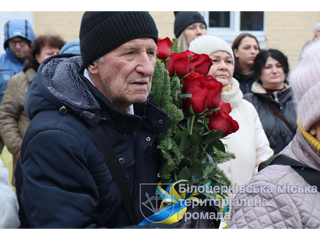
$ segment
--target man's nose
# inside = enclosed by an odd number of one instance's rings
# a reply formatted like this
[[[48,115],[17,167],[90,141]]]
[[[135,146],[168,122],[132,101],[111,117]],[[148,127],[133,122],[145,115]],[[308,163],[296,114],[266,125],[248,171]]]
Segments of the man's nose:
[[[136,69],[136,71],[142,74],[146,77],[151,77],[153,75],[154,69],[154,64],[155,60],[154,57],[151,57],[145,53],[144,52],[138,60],[138,65]]]
[[[21,46],[19,42],[16,42],[15,44],[15,48],[21,48]]]

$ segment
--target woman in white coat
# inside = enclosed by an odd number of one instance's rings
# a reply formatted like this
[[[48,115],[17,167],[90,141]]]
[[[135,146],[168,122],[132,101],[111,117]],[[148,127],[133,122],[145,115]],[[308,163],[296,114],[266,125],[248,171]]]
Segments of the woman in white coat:
[[[223,84],[222,101],[226,103],[230,103],[232,109],[230,116],[239,123],[239,131],[226,137],[223,141],[226,145],[227,151],[234,153],[236,158],[232,160],[219,165],[219,166],[225,173],[230,180],[232,185],[246,185],[257,172],[257,168],[259,164],[273,156],[273,152],[269,145],[269,143],[260,121],[259,117],[253,105],[244,99],[237,80],[233,78],[234,66],[234,58],[232,50],[228,43],[221,39],[214,36],[205,35],[197,38],[190,43],[189,50],[199,54],[207,54],[212,60],[213,64],[210,69],[208,75],[211,75]]]
[[[20,224],[19,218],[18,215],[18,205],[15,194],[9,183],[8,172],[7,168],[4,167],[1,158],[0,161],[0,228],[18,228]]]

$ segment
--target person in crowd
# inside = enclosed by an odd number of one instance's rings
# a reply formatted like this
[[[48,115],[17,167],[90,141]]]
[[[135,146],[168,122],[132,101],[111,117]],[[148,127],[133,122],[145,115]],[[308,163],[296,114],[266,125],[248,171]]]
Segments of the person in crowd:
[[[24,63],[27,61],[27,57],[29,53],[30,46],[35,37],[32,27],[28,20],[22,19],[14,19],[7,22],[4,26],[4,45],[5,53],[0,55],[0,103],[1,103],[7,84],[7,83],[12,76],[22,71]],[[0,154],[4,146],[3,140],[0,138]]]
[[[0,101],[1,102],[8,80],[14,75],[22,71],[25,61],[26,63],[29,52],[30,46],[35,37],[32,27],[28,20],[22,19],[14,19],[7,22],[4,27],[4,45],[5,53],[0,55],[0,78],[1,82]]]
[[[255,79],[253,75],[253,70],[252,70],[255,57],[260,52],[260,48],[259,43],[256,37],[249,33],[242,33],[236,37],[231,46],[235,57],[235,63],[234,78],[238,80],[240,84],[240,88],[243,94],[251,92],[251,88],[253,83]]]
[[[219,165],[222,170],[226,173],[227,177],[231,180],[231,184],[245,185],[257,172],[257,166],[262,162],[270,158],[274,154],[269,146],[269,142],[263,129],[258,115],[253,105],[244,99],[237,80],[233,78],[234,66],[235,61],[232,50],[228,43],[222,39],[214,36],[205,35],[196,39],[191,42],[189,50],[199,54],[207,54],[212,60],[213,65],[211,67],[208,74],[216,78],[224,86],[222,93],[221,100],[226,103],[230,104],[232,109],[230,116],[239,123],[239,130],[223,140],[227,147],[227,151],[235,153],[236,159],[224,163]]]
[[[1,158],[0,159],[0,229],[7,228],[18,228],[20,224],[18,213],[18,208],[19,208],[15,193],[11,187],[9,183],[8,174],[8,170],[3,165]]]
[[[126,186],[132,199],[133,215],[137,224],[153,212],[140,212],[140,203],[147,200],[147,196],[154,196],[158,181],[159,163],[156,140],[158,135],[167,130],[167,114],[154,107],[149,96],[156,59],[158,31],[154,20],[148,12],[90,12],[84,12],[81,22],[79,37],[80,41],[81,56],[68,56],[60,54],[45,60],[41,65],[29,88],[25,104],[26,115],[32,120],[22,143],[21,155],[15,175],[20,212],[21,228],[122,228],[133,224],[127,210],[114,177],[123,173],[125,179],[121,184],[122,188]],[[110,145],[111,150],[106,155],[107,162],[112,160],[112,151],[117,156],[113,158],[122,171],[115,172],[106,165],[104,156],[95,145]],[[102,129],[98,131],[112,141],[102,142],[93,136],[91,129],[98,126]],[[151,224],[145,227],[155,227]]]
[[[302,56],[303,53],[305,49],[309,46],[315,41],[319,40],[320,38],[320,22],[319,22],[317,23],[316,23],[313,30],[314,36],[313,38],[305,43],[302,49],[301,53],[299,57],[299,61],[301,60]]]
[[[297,129],[296,120],[297,115],[296,110],[296,105],[293,96],[293,91],[288,83],[287,78],[289,71],[289,65],[287,57],[280,51],[275,49],[271,49],[267,50],[262,50],[256,57],[254,61],[253,71],[257,79],[252,86],[252,93],[247,93],[243,97],[254,105],[259,115],[265,132],[268,138],[271,147],[275,154],[279,153],[293,138]]]
[[[180,12],[174,12],[175,16],[174,27],[174,32],[175,36],[178,40],[178,47],[182,52],[188,49],[189,47],[190,42],[196,38],[203,35],[206,35],[207,31],[207,25],[203,17],[199,12],[195,11],[184,11]]]
[[[245,189],[250,189],[254,188],[259,189],[264,188],[265,191],[261,191],[255,192],[247,191],[237,194],[236,199],[249,202],[256,204],[244,204],[233,207],[233,211],[230,228],[285,228],[296,229],[300,228],[311,229],[320,228],[320,195],[319,190],[313,185],[311,186],[298,172],[288,165],[274,165],[267,166],[251,179]],[[297,104],[297,121],[298,129],[293,139],[290,143],[281,153],[320,172],[320,99],[319,95],[320,87],[320,71],[319,67],[320,61],[320,40],[307,48],[303,58],[298,65],[290,75],[289,80],[292,87]]]
[[[60,50],[65,43],[63,39],[59,36],[53,35],[43,35],[36,38],[31,45],[31,50],[28,56],[28,60],[24,66],[23,71],[13,76],[8,82],[0,108],[0,134],[8,150],[13,156],[13,173],[16,166],[17,160],[20,156],[22,140],[30,123],[30,121],[25,113],[24,106],[26,96],[30,83],[35,76],[40,64],[47,58],[54,55],[59,54]],[[15,185],[14,174],[12,177],[12,184]]]
[[[76,40],[74,41],[72,41],[67,43],[61,48],[60,52],[61,54],[64,53],[68,53],[77,55],[81,55],[80,50],[80,41]]]

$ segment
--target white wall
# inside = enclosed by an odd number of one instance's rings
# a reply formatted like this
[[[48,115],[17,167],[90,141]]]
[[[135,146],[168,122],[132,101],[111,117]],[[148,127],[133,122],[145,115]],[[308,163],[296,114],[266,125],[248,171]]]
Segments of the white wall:
[[[3,46],[4,42],[4,26],[6,22],[12,19],[27,19],[30,23],[34,30],[34,12],[32,11],[0,11],[0,54],[4,53],[4,50]]]

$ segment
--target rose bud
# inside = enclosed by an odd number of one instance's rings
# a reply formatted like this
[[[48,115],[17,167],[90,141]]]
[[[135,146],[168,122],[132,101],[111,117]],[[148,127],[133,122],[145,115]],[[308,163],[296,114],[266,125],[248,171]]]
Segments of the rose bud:
[[[193,87],[188,89],[188,94],[192,94],[192,96],[193,97],[184,99],[183,108],[185,112],[190,113],[194,113],[196,114],[204,112],[207,109],[206,104],[206,100],[207,90],[205,89],[203,89],[197,86],[195,86]],[[189,112],[190,108],[191,105],[192,111],[192,112]]]
[[[218,82],[219,81],[210,82],[206,81],[202,81],[202,87],[208,90],[207,95],[207,108],[209,109],[213,109],[217,108],[220,104],[221,99],[221,95],[223,87],[222,83]]]
[[[222,138],[232,133],[236,132],[239,128],[238,122],[236,121],[226,112],[224,110],[220,111],[221,109],[220,110],[216,112],[212,112],[211,116],[210,114],[209,122],[208,126],[210,130],[223,130]]]
[[[193,57],[189,62],[189,66],[191,71],[192,70],[195,72],[197,72],[206,76],[207,75],[209,71],[211,66],[213,65],[212,60],[207,54],[197,54],[193,56]]]
[[[170,55],[170,59],[168,63],[167,62],[167,67],[170,76],[174,76],[175,74],[178,76],[182,77],[188,74],[189,72],[189,63],[188,56],[182,53],[173,53]]]
[[[163,39],[158,38],[157,49],[157,57],[162,60],[166,60],[170,55],[172,48],[173,44],[169,38],[167,37]]]

